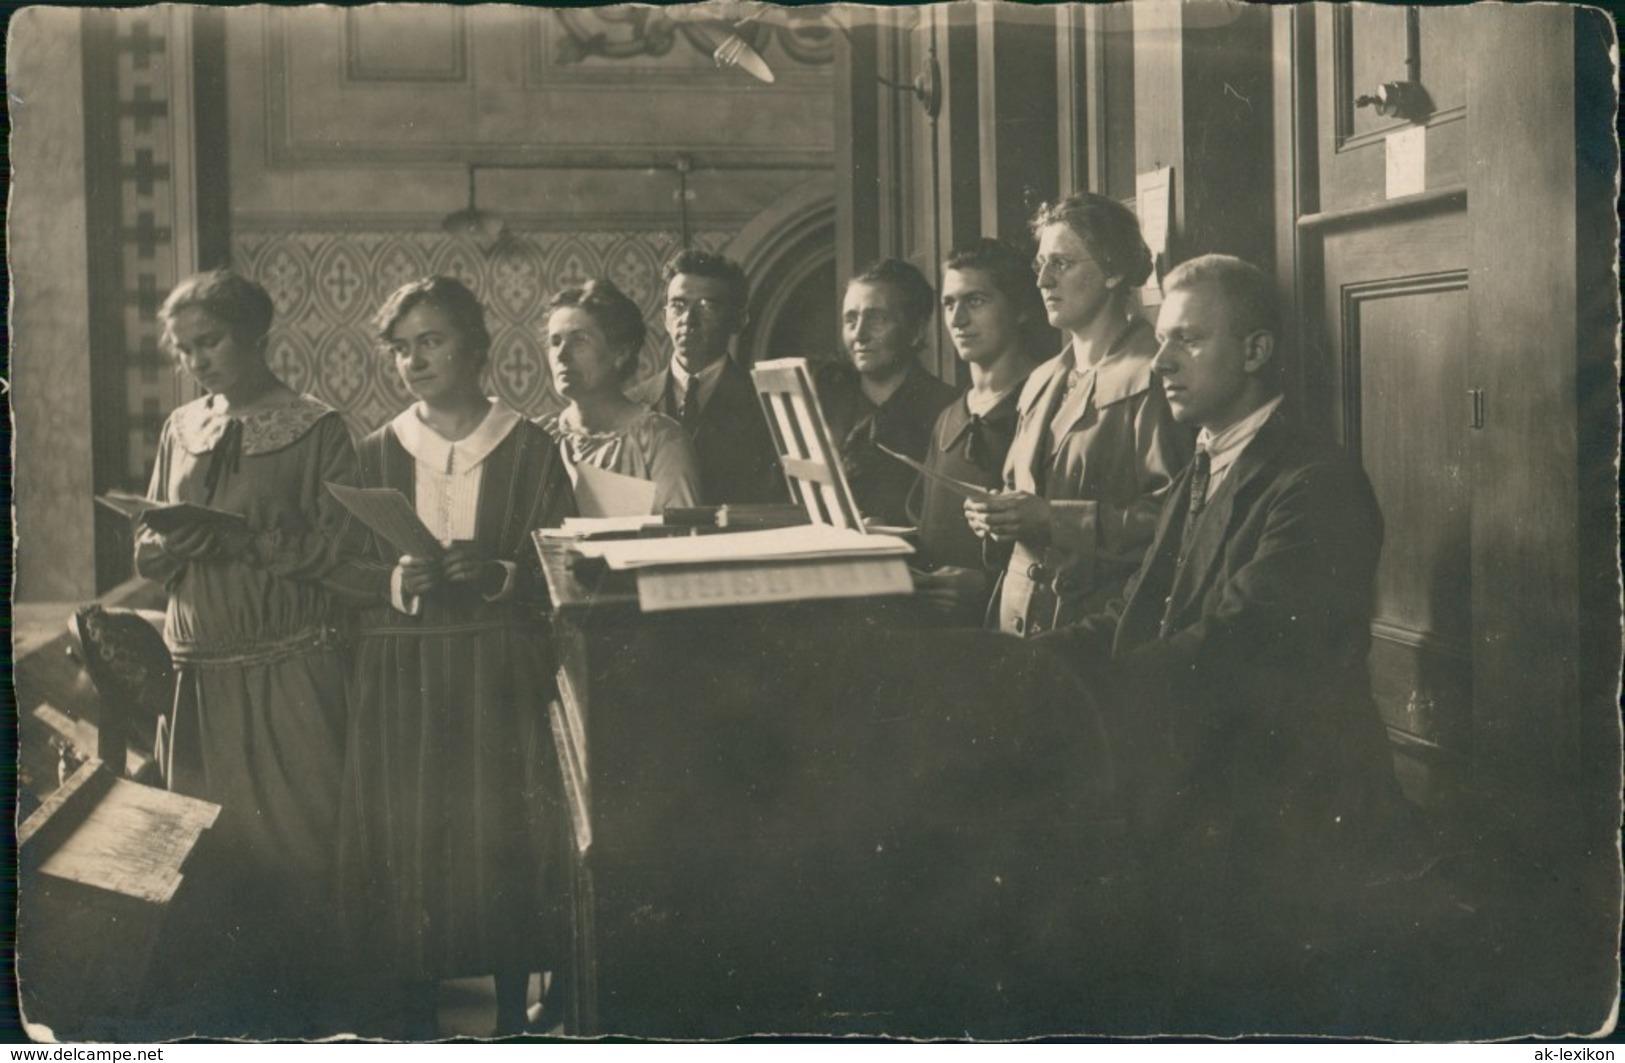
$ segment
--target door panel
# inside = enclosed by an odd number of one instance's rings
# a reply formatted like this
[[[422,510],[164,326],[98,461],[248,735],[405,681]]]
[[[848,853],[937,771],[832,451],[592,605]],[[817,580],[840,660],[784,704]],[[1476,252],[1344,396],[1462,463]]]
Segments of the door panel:
[[[1359,96],[1373,94],[1381,83],[1406,80],[1407,26],[1406,8],[1371,5],[1339,5],[1323,9],[1316,21],[1318,81],[1320,211],[1333,211],[1382,203],[1385,197],[1386,159],[1385,145],[1388,135],[1411,128],[1411,123],[1355,105]],[[1418,10],[1417,57],[1420,82],[1434,106],[1425,122],[1426,187],[1429,191],[1460,186],[1464,182],[1466,78],[1459,43],[1471,12],[1459,9]]]
[[[1327,363],[1308,367],[1310,377],[1327,381],[1325,417],[1368,473],[1385,519],[1384,551],[1379,562],[1370,664],[1375,698],[1397,746],[1413,756],[1401,759],[1402,777],[1414,797],[1429,799],[1438,770],[1461,767],[1473,753],[1473,436],[1469,390],[1473,384],[1468,260],[1469,228],[1465,184],[1467,75],[1451,35],[1464,29],[1464,13],[1447,10],[1409,12],[1399,7],[1346,5],[1317,8],[1313,20],[1315,125],[1303,148],[1315,154],[1317,179],[1298,201],[1305,263],[1319,263],[1304,276],[1320,290],[1305,301],[1322,315],[1311,331],[1326,336]],[[1414,73],[1433,104],[1424,122],[1426,196],[1390,207],[1386,182],[1388,137],[1419,128],[1408,121],[1355,106],[1355,99]]]
[[[1361,285],[1346,290],[1345,326],[1353,335],[1345,361],[1358,372],[1360,454],[1384,513],[1389,538],[1377,575],[1377,603],[1373,618],[1373,679],[1385,720],[1397,729],[1446,748],[1463,746],[1470,717],[1470,527],[1465,356],[1458,345],[1468,323],[1465,274],[1448,273]]]
[[[1373,108],[1353,108],[1353,102],[1359,95],[1372,93],[1379,84],[1406,79],[1407,13],[1404,7],[1361,4],[1339,7],[1331,15],[1341,25],[1351,89],[1348,99],[1350,134],[1356,137],[1403,127],[1405,122],[1378,115]],[[1466,86],[1461,44],[1466,27],[1461,11],[1417,8],[1418,72],[1437,114],[1464,107]]]
[[[1404,744],[1446,754],[1471,754],[1471,426],[1466,212],[1456,208],[1422,218],[1376,219],[1327,233],[1323,245],[1326,292],[1324,304],[1336,367],[1335,401],[1343,442],[1365,467],[1385,518],[1385,543],[1378,570],[1371,664],[1374,691],[1383,718]]]

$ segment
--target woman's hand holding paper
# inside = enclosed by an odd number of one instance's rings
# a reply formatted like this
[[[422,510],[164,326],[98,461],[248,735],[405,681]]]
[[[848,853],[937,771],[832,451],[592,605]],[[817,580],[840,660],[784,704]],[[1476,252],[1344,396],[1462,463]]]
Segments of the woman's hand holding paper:
[[[978,536],[999,541],[1021,541],[1034,546],[1047,546],[1051,536],[1052,507],[1046,499],[1024,491],[1010,491],[994,495],[983,501],[968,499],[963,506],[967,523]]]

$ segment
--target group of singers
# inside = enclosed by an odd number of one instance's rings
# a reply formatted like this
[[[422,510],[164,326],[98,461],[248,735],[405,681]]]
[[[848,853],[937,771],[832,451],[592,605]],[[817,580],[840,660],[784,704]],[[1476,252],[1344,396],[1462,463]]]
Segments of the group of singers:
[[[377,340],[416,401],[355,446],[338,412],[287,387],[266,363],[273,302],[255,282],[226,270],[185,279],[160,309],[166,344],[207,395],[174,411],[164,429],[149,496],[238,512],[246,524],[138,532],[136,567],[169,591],[166,636],[180,675],[164,766],[173,789],[218,802],[237,877],[232,917],[246,985],[296,995],[322,972],[388,1002],[378,1028],[397,1037],[433,1036],[437,980],[494,974],[500,1033],[523,1029],[531,973],[562,966],[566,819],[545,709],[553,685],[545,589],[529,533],[575,515],[574,471],[584,463],[654,482],[655,507],[790,500],[737,337],[745,323],[748,279],[727,257],[691,249],[669,263],[663,309],[673,357],[652,379],[632,380],[646,332],[638,306],[607,279],[556,293],[540,330],[562,411],[535,424],[486,392],[489,337],[478,297],[457,279],[436,276],[401,286],[376,313]],[[1166,276],[1156,329],[1142,318],[1135,293],[1151,275],[1151,258],[1132,212],[1106,197],[1080,192],[1041,209],[1031,222],[1035,259],[1004,240],[978,239],[942,262],[941,293],[903,260],[878,261],[848,281],[840,315],[846,357],[816,366],[817,389],[861,514],[875,524],[918,528],[917,597],[943,623],[1044,638],[1116,703],[1113,740],[1136,767],[1121,774],[1140,827],[1173,850],[1221,826],[1248,857],[1230,877],[1238,895],[1276,889],[1283,859],[1298,880],[1340,877],[1387,784],[1381,732],[1363,672],[1381,519],[1362,472],[1338,451],[1312,442],[1281,409],[1281,348],[1271,282],[1251,264],[1216,254],[1186,262]],[[398,488],[445,549],[437,558],[406,557],[339,506],[325,483]],[[919,360],[938,313],[970,380],[962,393],[925,371]],[[885,447],[986,491],[967,501],[886,454]],[[1060,353],[1033,349],[1032,332],[1046,322],[1065,338]]]

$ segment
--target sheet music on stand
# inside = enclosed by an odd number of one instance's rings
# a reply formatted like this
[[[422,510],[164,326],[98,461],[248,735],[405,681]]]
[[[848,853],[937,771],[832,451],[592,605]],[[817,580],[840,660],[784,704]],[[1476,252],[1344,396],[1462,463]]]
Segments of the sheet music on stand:
[[[758,362],[751,373],[793,496],[811,523],[748,531],[669,538],[650,538],[578,543],[574,549],[582,563],[634,574],[642,612],[913,593],[913,584],[905,560],[914,547],[895,536],[874,533],[863,524],[819,403],[809,364],[804,358]]]

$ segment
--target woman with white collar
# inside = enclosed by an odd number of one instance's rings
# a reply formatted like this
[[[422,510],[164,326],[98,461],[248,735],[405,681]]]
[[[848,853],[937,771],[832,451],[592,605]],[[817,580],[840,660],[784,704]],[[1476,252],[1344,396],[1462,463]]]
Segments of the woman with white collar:
[[[434,277],[404,285],[390,296],[375,319],[380,339],[417,402],[361,443],[361,481],[365,486],[398,488],[445,549],[439,558],[407,558],[357,524],[346,529],[351,551],[365,559],[349,570],[375,604],[362,615],[343,796],[339,861],[343,906],[363,970],[380,974],[398,1035],[433,1036],[435,983],[440,979],[495,974],[499,1034],[523,1028],[528,977],[561,952],[563,809],[547,714],[553,674],[544,619],[547,600],[530,534],[576,513],[569,477],[552,438],[481,388],[490,342],[479,300],[455,278]]]

